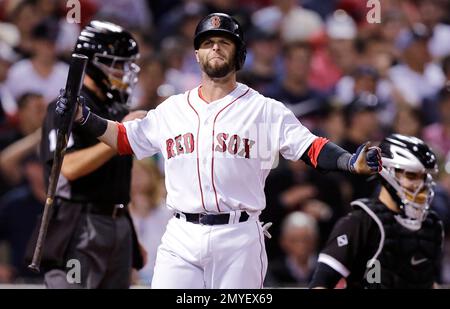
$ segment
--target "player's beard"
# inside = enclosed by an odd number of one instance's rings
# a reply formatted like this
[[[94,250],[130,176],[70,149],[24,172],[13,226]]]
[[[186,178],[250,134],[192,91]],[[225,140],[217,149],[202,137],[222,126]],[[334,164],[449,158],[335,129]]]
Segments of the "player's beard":
[[[231,72],[234,70],[234,64],[229,61],[225,61],[225,62],[219,65],[212,66],[209,61],[206,61],[202,64],[203,70],[210,78],[222,78],[226,76]]]

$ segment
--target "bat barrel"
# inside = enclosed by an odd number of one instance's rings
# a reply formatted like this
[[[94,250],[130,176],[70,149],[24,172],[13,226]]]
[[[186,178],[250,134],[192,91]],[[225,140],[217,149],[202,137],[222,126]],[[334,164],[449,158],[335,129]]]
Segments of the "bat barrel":
[[[75,116],[76,106],[78,97],[82,88],[85,69],[88,61],[88,57],[84,55],[78,54],[72,54],[70,67],[69,69],[68,76],[65,89],[65,96],[68,101],[68,105],[69,109],[67,113],[67,119],[63,119],[60,124],[59,128],[63,133],[70,132],[74,116]]]

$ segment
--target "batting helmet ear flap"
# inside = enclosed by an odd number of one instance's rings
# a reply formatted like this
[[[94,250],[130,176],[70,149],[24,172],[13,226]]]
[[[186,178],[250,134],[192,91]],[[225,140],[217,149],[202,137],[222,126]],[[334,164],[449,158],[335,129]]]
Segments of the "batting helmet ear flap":
[[[246,43],[245,42],[241,42],[243,43],[239,46],[236,46],[236,67],[236,71],[240,70],[243,66],[244,65],[247,53],[246,47]]]
[[[236,45],[235,66],[236,71],[242,68],[245,61],[247,51],[246,50],[246,45],[244,40],[242,27],[236,19],[224,13],[212,13],[201,20],[196,28],[194,39],[194,49],[199,49],[201,43],[207,36],[215,34],[221,34],[230,37]]]

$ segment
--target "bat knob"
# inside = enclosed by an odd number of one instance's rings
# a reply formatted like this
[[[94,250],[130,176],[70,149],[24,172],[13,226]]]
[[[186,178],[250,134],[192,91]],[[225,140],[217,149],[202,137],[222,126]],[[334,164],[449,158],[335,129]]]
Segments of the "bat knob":
[[[28,265],[28,268],[34,272],[37,273],[41,272],[40,271],[40,269],[38,265],[34,263],[30,263],[32,264]]]

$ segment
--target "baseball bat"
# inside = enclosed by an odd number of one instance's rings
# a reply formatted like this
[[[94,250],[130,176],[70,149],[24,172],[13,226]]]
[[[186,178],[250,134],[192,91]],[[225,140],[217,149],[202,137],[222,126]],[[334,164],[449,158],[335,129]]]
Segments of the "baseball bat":
[[[32,261],[28,267],[35,272],[39,272],[42,255],[42,251],[46,236],[48,227],[52,212],[56,188],[58,181],[62,164],[76,111],[77,99],[80,93],[83,82],[86,65],[87,65],[88,57],[78,54],[72,54],[68,75],[65,88],[65,94],[68,104],[68,110],[64,116],[58,121],[56,146],[51,171],[49,178],[49,185],[47,191],[46,201],[41,221],[37,241],[34,250]]]

